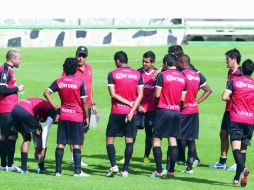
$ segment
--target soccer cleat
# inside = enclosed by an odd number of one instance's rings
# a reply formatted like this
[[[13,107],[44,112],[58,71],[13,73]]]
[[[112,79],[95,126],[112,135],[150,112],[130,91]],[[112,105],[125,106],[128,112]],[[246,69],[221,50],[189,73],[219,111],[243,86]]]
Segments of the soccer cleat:
[[[20,172],[21,174],[26,175],[28,174],[28,170],[22,170],[21,168]]]
[[[194,167],[196,167],[200,165],[201,163],[201,161],[197,159],[195,161],[194,159],[193,166]]]
[[[174,173],[172,172],[168,172],[167,175],[167,177],[174,177]]]
[[[1,170],[6,171],[7,167],[6,165],[6,167],[0,166],[0,172]]]
[[[226,164],[221,164],[218,162],[217,162],[214,164],[207,167],[210,169],[225,169],[226,168]]]
[[[235,164],[234,164],[225,170],[230,171],[235,171],[237,166],[236,162]]]
[[[125,160],[125,158],[123,158],[117,162],[121,163],[119,164],[124,164]]]
[[[145,156],[143,159],[143,162],[146,163],[150,163],[152,161],[149,159],[150,158]]]
[[[157,171],[153,172],[150,176],[150,177],[155,178],[162,178],[163,177],[163,173],[161,173],[163,172],[159,173]]]
[[[242,171],[242,176],[240,182],[241,187],[246,187],[247,185],[247,181],[248,179],[247,178],[250,172],[248,168],[244,168],[243,173]]]
[[[38,174],[44,174],[48,173],[47,169],[44,167],[42,168],[38,168],[37,171]]]
[[[81,161],[81,167],[87,167],[89,165],[85,163],[86,162]],[[75,165],[73,159],[71,162],[71,165],[74,169]]]
[[[107,175],[106,173],[106,177],[112,177],[117,173],[119,172],[118,166],[116,165],[114,166],[109,169]]]
[[[21,169],[17,166],[13,164],[12,165],[11,167],[6,166],[6,171],[8,171],[19,172],[17,173],[21,172]]]
[[[162,172],[163,176],[167,176],[168,172],[168,170],[166,168],[162,170]]]
[[[233,179],[232,181],[233,185],[239,185],[239,180],[237,180]]]
[[[54,176],[58,177],[62,176],[62,173],[58,172],[54,174],[56,175]]]
[[[128,177],[128,174],[130,174],[126,171],[121,171],[121,175],[124,177]]]
[[[82,170],[80,174],[75,174],[72,176],[79,177],[89,177],[90,175],[86,173],[85,174]]]
[[[194,173],[193,170],[187,170],[187,169],[183,171],[180,173],[184,173],[193,174]]]

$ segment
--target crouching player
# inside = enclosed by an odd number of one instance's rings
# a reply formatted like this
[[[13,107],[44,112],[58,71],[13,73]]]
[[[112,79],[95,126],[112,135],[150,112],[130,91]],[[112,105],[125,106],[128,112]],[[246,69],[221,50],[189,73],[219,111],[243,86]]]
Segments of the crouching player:
[[[12,111],[12,116],[15,128],[20,132],[23,138],[23,142],[21,148],[21,173],[23,174],[27,174],[28,170],[27,169],[27,165],[29,146],[31,141],[32,135],[35,135],[38,140],[38,143],[41,144],[41,128],[40,121],[44,122],[47,118],[51,118],[52,122],[56,117],[57,113],[53,107],[46,101],[42,99],[38,98],[28,98],[22,101],[21,101],[16,105]],[[44,166],[44,162],[42,158],[40,162],[38,164],[40,173],[44,173],[47,171]]]
[[[254,63],[249,59],[243,62],[242,67],[243,76],[234,79],[229,82],[227,88],[222,95],[222,99],[225,101],[232,100],[232,108],[230,114],[230,126],[229,131],[231,144],[233,151],[234,158],[237,165],[236,173],[233,180],[233,184],[239,184],[239,180],[241,186],[244,187],[247,185],[247,177],[249,174],[249,169],[245,167],[246,155],[247,146],[250,145],[250,141],[252,137],[254,126],[254,81],[251,77],[254,69]],[[242,175],[241,180],[240,177],[241,173]]]

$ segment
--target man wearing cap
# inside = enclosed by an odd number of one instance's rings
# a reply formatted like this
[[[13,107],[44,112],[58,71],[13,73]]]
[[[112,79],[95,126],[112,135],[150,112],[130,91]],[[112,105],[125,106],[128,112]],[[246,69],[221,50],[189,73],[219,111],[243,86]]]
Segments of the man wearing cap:
[[[92,87],[92,69],[90,65],[86,62],[88,54],[88,49],[84,46],[80,46],[76,51],[76,58],[78,63],[78,67],[77,71],[75,75],[76,76],[83,80],[84,84],[85,83],[87,98],[86,98],[89,114],[89,119],[91,115],[91,111],[93,111],[96,115],[97,113],[97,109],[93,98]],[[88,166],[82,160],[81,162],[81,166]],[[84,133],[87,133],[89,129],[89,127],[85,128],[84,129]],[[73,156],[72,154],[72,158],[71,163],[73,167],[74,165]]]

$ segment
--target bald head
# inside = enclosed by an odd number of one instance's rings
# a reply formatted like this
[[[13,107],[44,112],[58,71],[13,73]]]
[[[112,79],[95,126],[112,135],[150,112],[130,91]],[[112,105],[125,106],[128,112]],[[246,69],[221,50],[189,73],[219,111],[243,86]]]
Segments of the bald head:
[[[189,56],[185,54],[181,54],[177,59],[177,67],[180,69],[185,69],[190,67],[190,60]]]

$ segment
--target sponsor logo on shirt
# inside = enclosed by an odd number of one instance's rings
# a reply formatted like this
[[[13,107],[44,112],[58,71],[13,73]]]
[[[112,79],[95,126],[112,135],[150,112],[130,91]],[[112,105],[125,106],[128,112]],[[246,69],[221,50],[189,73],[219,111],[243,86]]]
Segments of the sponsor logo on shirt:
[[[76,112],[76,111],[72,109],[62,108],[61,107],[61,112],[75,114]]]
[[[196,77],[190,74],[187,74],[187,79],[192,81],[193,80],[200,81],[200,78],[198,77]]]
[[[32,104],[32,102],[28,100],[22,100],[22,102],[25,102],[29,104]]]
[[[116,77],[117,79],[121,79],[125,78],[132,79],[137,79],[137,75],[130,74],[118,73],[117,72]]]
[[[156,87],[153,85],[147,84],[143,86],[145,87],[143,88],[150,89],[154,89]]]
[[[237,114],[240,115],[249,117],[253,117],[254,116],[253,113],[249,112],[241,111],[237,111]]]
[[[172,75],[167,75],[166,78],[168,81],[177,81],[183,83],[184,83],[184,79],[182,78],[176,77]]]
[[[58,85],[58,86],[60,89],[65,88],[77,89],[77,85],[75,84],[66,84],[62,82],[61,81]]]
[[[254,89],[254,85],[245,83],[241,81],[240,81],[236,83],[236,86],[239,88],[247,88]]]

